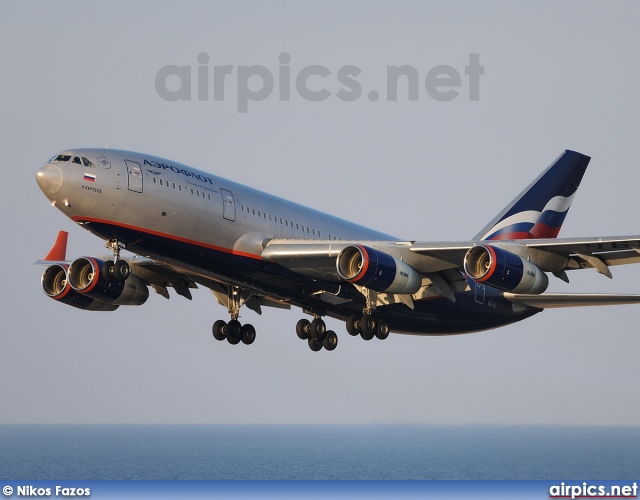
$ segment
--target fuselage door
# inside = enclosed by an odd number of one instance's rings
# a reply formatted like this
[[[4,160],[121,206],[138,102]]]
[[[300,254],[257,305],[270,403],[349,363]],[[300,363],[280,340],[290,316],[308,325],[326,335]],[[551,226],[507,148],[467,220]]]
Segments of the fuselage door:
[[[221,194],[223,202],[223,215],[224,219],[231,221],[235,221],[236,215],[236,210],[235,201],[232,192],[224,189],[220,189]]]
[[[143,179],[142,170],[139,163],[129,160],[125,159],[125,163],[127,167],[128,173],[128,189],[135,192],[142,193],[143,191]]]

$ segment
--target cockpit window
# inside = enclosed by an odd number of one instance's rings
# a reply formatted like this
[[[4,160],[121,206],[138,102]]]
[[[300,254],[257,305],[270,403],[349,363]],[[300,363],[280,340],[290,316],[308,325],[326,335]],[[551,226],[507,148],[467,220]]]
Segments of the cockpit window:
[[[73,158],[73,162],[78,164],[82,164],[80,157],[77,157],[77,156]]]
[[[82,157],[82,161],[84,165],[84,166],[88,167],[95,168],[94,164],[87,159],[88,158]]]
[[[70,161],[71,157],[71,155],[61,154],[57,156],[54,161],[65,162]]]

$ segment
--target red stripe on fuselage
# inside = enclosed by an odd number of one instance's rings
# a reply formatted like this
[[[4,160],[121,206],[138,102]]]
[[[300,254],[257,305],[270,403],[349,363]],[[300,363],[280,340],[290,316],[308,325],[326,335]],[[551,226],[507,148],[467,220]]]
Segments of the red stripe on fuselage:
[[[257,255],[226,248],[213,245],[198,241],[180,237],[172,234],[164,233],[149,229],[135,226],[114,221],[89,217],[76,216],[71,218],[77,223],[81,221],[92,222],[116,226],[156,236],[213,250],[240,256],[252,258],[258,260],[262,260],[260,255]]]

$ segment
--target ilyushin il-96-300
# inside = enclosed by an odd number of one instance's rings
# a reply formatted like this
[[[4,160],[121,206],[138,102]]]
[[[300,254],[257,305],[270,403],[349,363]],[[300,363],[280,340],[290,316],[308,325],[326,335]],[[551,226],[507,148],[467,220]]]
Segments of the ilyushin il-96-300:
[[[367,340],[388,338],[389,334],[448,335],[491,329],[523,320],[547,308],[640,303],[640,295],[545,293],[550,279],[568,280],[569,271],[591,268],[611,278],[610,266],[640,262],[640,236],[561,239],[557,237],[590,160],[589,156],[567,150],[471,240],[451,242],[420,242],[394,237],[184,165],[145,154],[109,149],[69,149],[53,156],[36,174],[38,184],[53,206],[80,226],[106,241],[109,256],[66,259],[67,232],[60,232],[53,248],[41,263],[47,265],[42,277],[42,289],[54,300],[87,311],[113,311],[121,306],[144,304],[151,289],[169,299],[169,289],[190,300],[193,288],[210,288],[218,302],[228,309],[228,319],[213,322],[213,338],[233,344],[252,344],[257,336],[254,326],[239,322],[241,306],[260,314],[263,307],[298,308],[307,316],[297,322],[296,333],[314,351],[336,349],[339,335],[326,328],[325,315],[345,321],[348,334]],[[120,256],[122,248],[135,256]]]

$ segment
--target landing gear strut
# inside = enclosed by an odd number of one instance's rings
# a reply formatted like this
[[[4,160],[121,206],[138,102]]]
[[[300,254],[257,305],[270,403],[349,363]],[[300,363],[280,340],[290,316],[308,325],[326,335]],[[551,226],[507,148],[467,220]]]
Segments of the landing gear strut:
[[[214,323],[212,329],[212,333],[214,338],[219,341],[227,340],[230,344],[235,345],[241,342],[246,345],[250,345],[255,341],[256,335],[256,330],[251,324],[242,325],[238,320],[240,308],[240,291],[239,287],[233,286],[228,287],[227,303],[229,312],[231,319],[228,323],[223,320],[219,320]]]
[[[315,352],[319,351],[324,347],[326,350],[331,351],[337,347],[338,342],[338,338],[336,333],[330,330],[326,330],[326,325],[320,316],[316,315],[312,321],[305,319],[299,320],[296,326],[296,332],[299,338],[303,340],[307,340],[310,349]]]
[[[124,260],[120,259],[120,249],[124,247],[124,245],[116,239],[111,239],[107,241],[105,247],[113,251],[113,259],[105,262],[101,270],[103,278],[108,281],[113,281],[122,282],[126,281],[130,274],[130,265]]]

